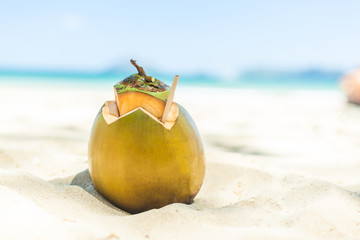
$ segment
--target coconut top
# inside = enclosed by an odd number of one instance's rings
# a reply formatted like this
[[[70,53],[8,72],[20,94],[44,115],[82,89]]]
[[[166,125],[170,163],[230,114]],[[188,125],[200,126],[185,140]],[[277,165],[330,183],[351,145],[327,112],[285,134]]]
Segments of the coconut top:
[[[165,101],[167,100],[169,93],[169,86],[163,82],[157,79],[150,76],[147,76],[143,68],[137,65],[135,60],[131,59],[131,63],[137,68],[139,74],[133,74],[129,76],[123,80],[119,82],[114,86],[118,94],[130,91],[136,91],[146,93],[159,99]]]

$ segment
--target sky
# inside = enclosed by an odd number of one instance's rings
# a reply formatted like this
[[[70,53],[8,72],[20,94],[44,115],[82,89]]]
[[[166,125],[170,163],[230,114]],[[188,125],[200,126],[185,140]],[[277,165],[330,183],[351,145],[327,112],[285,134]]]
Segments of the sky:
[[[360,65],[360,0],[337,1],[329,0],[304,0],[300,1],[282,0],[277,1],[265,0],[244,1],[240,0],[204,1],[189,0],[175,1],[124,1],[118,0],[90,1],[63,0],[56,3],[50,1],[0,0],[0,68],[95,71],[99,71],[116,66],[128,66],[130,58],[134,58],[145,68],[154,68],[165,72],[186,73],[200,72],[225,76],[233,76],[242,71],[259,68],[276,69],[295,69],[318,68],[344,70]]]

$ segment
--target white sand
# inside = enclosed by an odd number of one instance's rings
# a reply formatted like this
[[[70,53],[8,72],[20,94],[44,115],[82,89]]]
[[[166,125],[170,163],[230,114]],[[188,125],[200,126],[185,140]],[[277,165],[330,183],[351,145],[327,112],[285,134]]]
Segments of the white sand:
[[[192,90],[180,86],[174,100],[186,107],[195,120],[202,135],[206,149],[207,161],[207,172],[203,187],[193,205],[175,204],[136,215],[130,215],[114,207],[97,194],[90,182],[87,167],[87,142],[93,119],[104,101],[112,98],[112,89],[65,89],[0,87],[0,239],[241,239],[360,239],[360,108],[347,105],[343,96],[336,91],[261,91],[225,89],[218,91],[212,89]]]

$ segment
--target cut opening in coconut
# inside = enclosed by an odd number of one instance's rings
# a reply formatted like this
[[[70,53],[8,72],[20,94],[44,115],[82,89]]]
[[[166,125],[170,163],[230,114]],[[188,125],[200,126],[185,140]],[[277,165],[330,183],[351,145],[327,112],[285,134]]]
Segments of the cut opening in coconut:
[[[120,119],[138,110],[142,111],[149,116],[155,121],[162,125],[167,129],[169,130],[174,126],[179,115],[179,108],[177,104],[173,102],[171,105],[170,110],[165,122],[164,123],[160,121],[160,119],[156,117],[146,109],[142,107],[138,107],[130,111],[125,113],[122,115],[119,114],[118,107],[116,101],[106,101],[102,109],[102,114],[107,124],[111,124]],[[120,111],[121,113],[121,108]]]
[[[174,125],[179,115],[179,108],[176,103],[173,102],[176,87],[178,82],[179,76],[175,75],[172,86],[168,95],[166,102],[160,97],[156,94],[159,92],[150,92],[149,94],[138,90],[126,91],[118,91],[116,85],[114,87],[115,101],[107,101],[103,107],[102,114],[106,122],[110,124],[116,121],[121,118],[126,116],[138,110],[142,111],[164,127],[170,130]]]
[[[160,120],[162,116],[165,108],[166,103],[163,101],[157,98],[145,93],[135,91],[131,91],[120,93],[117,92],[115,88],[114,89],[116,103],[118,107],[120,116],[121,116],[138,108],[141,107],[152,114],[154,116]]]

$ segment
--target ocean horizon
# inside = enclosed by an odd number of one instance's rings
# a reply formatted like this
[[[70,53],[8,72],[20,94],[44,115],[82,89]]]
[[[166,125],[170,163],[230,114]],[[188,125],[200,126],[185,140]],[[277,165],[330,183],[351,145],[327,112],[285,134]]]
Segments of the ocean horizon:
[[[214,87],[229,88],[273,89],[309,89],[338,90],[340,78],[344,73],[335,71],[308,70],[304,71],[278,71],[257,70],[253,71],[248,71],[238,75],[237,77],[230,79],[200,73],[194,74],[188,74],[180,75],[180,85],[187,86]],[[29,86],[54,86],[75,87],[79,86],[88,87],[106,87],[114,84],[122,80],[132,73],[128,71],[83,72],[59,71],[30,71],[8,70],[0,70],[0,84],[4,85]],[[174,76],[166,73],[151,74],[170,86]]]

